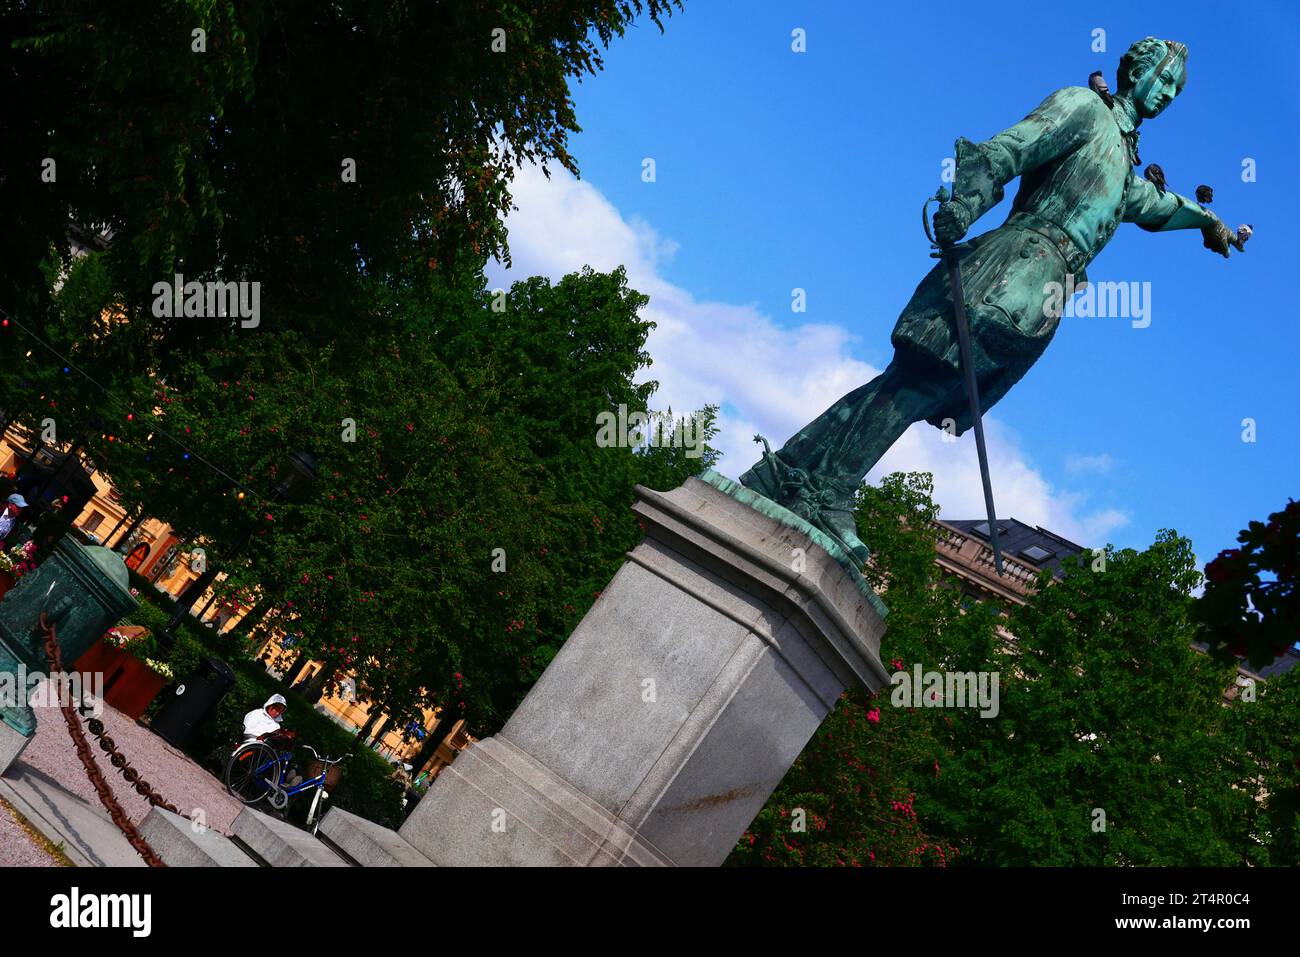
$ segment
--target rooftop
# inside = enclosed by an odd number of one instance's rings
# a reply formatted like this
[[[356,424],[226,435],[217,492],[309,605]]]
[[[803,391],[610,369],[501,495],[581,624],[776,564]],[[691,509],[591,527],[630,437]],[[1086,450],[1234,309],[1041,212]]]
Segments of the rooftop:
[[[1060,567],[1062,560],[1082,552],[1085,548],[1039,526],[1032,526],[1013,518],[998,519],[999,545],[1004,556],[1037,568],[1048,569],[1058,578],[1062,574]],[[965,520],[942,520],[941,523],[957,530],[965,535],[973,536],[989,542],[988,519],[969,519]]]

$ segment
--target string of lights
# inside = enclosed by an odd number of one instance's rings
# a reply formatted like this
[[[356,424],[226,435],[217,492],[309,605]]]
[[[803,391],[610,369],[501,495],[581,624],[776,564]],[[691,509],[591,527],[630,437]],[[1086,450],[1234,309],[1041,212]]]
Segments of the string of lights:
[[[125,412],[127,421],[136,421],[136,411],[128,406],[107,388],[27,325],[0,306],[0,328],[17,328],[58,359],[65,374],[77,373],[102,393],[112,405]],[[268,503],[271,499],[241,482],[173,435],[155,423],[150,423],[150,431],[167,439],[183,452],[183,460],[199,462],[229,482],[239,490],[239,498],[251,495],[261,503]],[[30,349],[26,355],[31,356]]]

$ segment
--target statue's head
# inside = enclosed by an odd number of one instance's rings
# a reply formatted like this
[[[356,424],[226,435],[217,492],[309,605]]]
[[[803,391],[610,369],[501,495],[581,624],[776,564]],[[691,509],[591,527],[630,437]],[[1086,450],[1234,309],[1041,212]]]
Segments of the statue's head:
[[[1141,117],[1152,118],[1159,115],[1180,93],[1186,81],[1186,63],[1188,52],[1186,45],[1149,36],[1134,43],[1121,58],[1117,79],[1117,93],[1129,99]]]

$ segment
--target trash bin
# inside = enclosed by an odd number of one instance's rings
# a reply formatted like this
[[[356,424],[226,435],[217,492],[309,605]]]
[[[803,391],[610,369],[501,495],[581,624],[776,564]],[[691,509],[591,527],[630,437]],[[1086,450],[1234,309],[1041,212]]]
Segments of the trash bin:
[[[152,730],[175,747],[183,748],[193,740],[200,724],[211,712],[235,683],[235,675],[226,663],[216,658],[206,658],[201,660],[197,668],[176,684],[151,723]]]

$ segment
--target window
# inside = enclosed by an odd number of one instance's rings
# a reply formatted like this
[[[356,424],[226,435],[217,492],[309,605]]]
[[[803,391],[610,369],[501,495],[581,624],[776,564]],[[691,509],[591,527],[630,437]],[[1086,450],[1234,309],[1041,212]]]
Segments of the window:
[[[150,545],[145,542],[141,542],[132,549],[125,562],[127,568],[133,571],[139,568],[147,556],[150,550]]]
[[[972,531],[976,534],[987,539],[990,537],[988,521],[984,521],[973,527]],[[1007,532],[1007,528],[999,523],[997,529],[997,535],[1004,536]]]
[[[177,545],[172,545],[158,561],[156,561],[150,569],[148,575],[149,580],[156,583],[166,574],[170,575],[169,569],[176,555],[177,549]]]
[[[91,515],[82,526],[83,531],[90,533],[94,533],[103,521],[104,517],[99,511],[92,511]]]
[[[1046,549],[1036,544],[1028,547],[1021,552],[1024,557],[1037,564],[1041,564],[1044,561],[1054,556],[1056,552]]]

